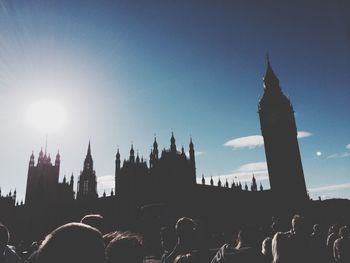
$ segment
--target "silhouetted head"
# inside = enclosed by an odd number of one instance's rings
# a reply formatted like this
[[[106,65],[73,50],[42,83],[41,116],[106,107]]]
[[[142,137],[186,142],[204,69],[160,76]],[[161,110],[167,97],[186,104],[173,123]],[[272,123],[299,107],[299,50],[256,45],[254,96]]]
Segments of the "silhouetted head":
[[[189,243],[187,242],[192,242],[195,237],[196,227],[195,221],[190,218],[185,217],[181,217],[177,222],[175,226],[176,233],[178,237],[179,242],[184,243],[182,242]]]
[[[96,229],[90,226],[80,223],[69,223],[56,229],[47,236],[39,248],[36,263],[102,263],[105,261],[104,250],[104,245],[101,233]]]
[[[293,253],[295,253],[295,251],[291,252],[291,247],[290,240],[288,236],[289,235],[279,232],[274,235],[274,236],[272,240],[272,253],[273,263],[281,263],[290,262],[292,252]]]
[[[318,224],[314,224],[313,228],[313,232],[316,234],[320,233],[321,229],[320,225]]]
[[[3,254],[9,241],[9,232],[7,228],[7,227],[0,223],[0,255],[4,255]]]
[[[93,227],[97,229],[102,233],[104,233],[104,219],[102,215],[96,214],[88,214],[90,215],[85,215],[81,220],[80,222],[84,224],[86,224]]]
[[[304,233],[305,229],[305,221],[303,217],[297,214],[293,216],[292,223],[292,228],[293,232],[297,234],[302,233]]]
[[[333,224],[329,229],[328,233],[331,234],[333,233],[334,234],[338,235],[339,227],[339,225],[337,224]]]
[[[108,245],[106,249],[106,262],[109,263],[143,263],[143,248],[141,238],[135,234],[125,233],[124,235],[122,234],[117,235]]]
[[[264,239],[262,243],[262,251],[261,251],[263,255],[270,257],[272,256],[272,238],[268,237]]]
[[[350,229],[346,226],[344,226],[340,228],[339,231],[339,236],[343,238],[348,238],[350,233],[349,230]]]
[[[260,245],[257,244],[259,243],[258,230],[256,227],[252,226],[245,226],[239,231],[238,236],[238,242],[237,247],[238,249],[244,247],[252,247],[256,248]]]

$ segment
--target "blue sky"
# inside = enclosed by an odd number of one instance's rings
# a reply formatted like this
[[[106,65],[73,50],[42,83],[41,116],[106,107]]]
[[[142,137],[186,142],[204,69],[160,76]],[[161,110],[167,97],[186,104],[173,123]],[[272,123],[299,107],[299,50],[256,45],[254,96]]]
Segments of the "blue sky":
[[[99,178],[99,191],[110,191],[116,150],[119,145],[122,158],[128,157],[131,142],[142,156],[148,157],[155,133],[161,149],[169,147],[171,132],[175,134],[177,146],[188,148],[189,139],[192,134],[196,152],[197,176],[248,180],[253,171],[268,189],[264,149],[259,138],[260,130],[257,108],[259,97],[263,91],[262,80],[266,67],[266,52],[270,54],[271,64],[279,78],[283,90],[290,98],[294,107],[298,130],[303,132],[299,141],[307,186],[313,196],[350,198],[350,106],[350,4],[346,1],[222,1],[8,1],[0,0],[0,118],[2,125],[0,132],[1,187],[4,193],[16,187],[20,199],[24,197],[29,157],[33,149],[36,159],[41,146],[45,146],[45,131],[39,132],[27,123],[25,116],[30,105],[42,99],[53,100],[61,104],[68,116],[61,130],[48,134],[48,151],[54,154],[60,150],[62,160],[60,176],[80,173],[90,138],[96,172]]]

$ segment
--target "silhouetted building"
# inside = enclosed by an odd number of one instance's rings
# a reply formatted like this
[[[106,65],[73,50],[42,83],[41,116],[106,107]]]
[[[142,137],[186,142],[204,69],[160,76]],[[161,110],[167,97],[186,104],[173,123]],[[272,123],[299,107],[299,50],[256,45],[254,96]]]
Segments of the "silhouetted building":
[[[259,112],[262,135],[264,139],[265,150],[271,189],[274,195],[284,201],[286,200],[301,201],[307,199],[307,194],[304,176],[300,154],[297,137],[297,130],[294,115],[294,111],[290,101],[283,93],[279,85],[279,81],[272,68],[268,59],[266,73],[264,79],[264,93],[259,102]]]
[[[188,188],[196,185],[195,162],[195,154],[192,139],[190,139],[189,150],[189,157],[188,159],[182,146],[181,151],[177,150],[173,132],[170,141],[170,149],[162,151],[161,155],[159,158],[158,144],[155,137],[153,147],[150,154],[149,167],[144,159],[139,157],[138,152],[135,159],[135,152],[131,144],[129,159],[124,161],[121,167],[119,148],[116,155],[115,182],[116,195],[129,200],[133,200],[137,203],[151,201],[162,201],[173,194],[174,190]]]
[[[34,205],[51,205],[49,204],[70,200],[74,199],[73,183],[70,184],[64,179],[62,183],[59,183],[60,155],[61,154],[57,153],[54,165],[51,161],[50,154],[49,155],[41,149],[36,166],[35,161],[34,153],[31,154],[29,164],[27,179],[27,183],[25,200],[25,204],[30,206]]]
[[[78,182],[77,191],[77,199],[80,200],[85,200],[94,199],[98,197],[97,190],[97,182],[95,170],[93,168],[93,158],[92,160],[90,141],[89,141],[87,153],[86,157],[85,157],[83,169],[80,174]]]

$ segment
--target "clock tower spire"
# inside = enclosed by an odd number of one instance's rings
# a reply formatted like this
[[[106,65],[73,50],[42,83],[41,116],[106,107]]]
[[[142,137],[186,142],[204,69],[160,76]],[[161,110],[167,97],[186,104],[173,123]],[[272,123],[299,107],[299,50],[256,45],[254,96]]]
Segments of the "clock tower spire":
[[[304,176],[297,136],[297,130],[295,121],[293,108],[288,98],[283,93],[280,87],[278,79],[271,66],[269,59],[267,57],[267,69],[263,79],[264,87],[264,92],[259,103],[259,115],[262,135],[264,139],[265,152],[267,163],[271,189],[274,196],[280,200],[288,201],[294,203],[306,200],[307,196],[306,186]]]

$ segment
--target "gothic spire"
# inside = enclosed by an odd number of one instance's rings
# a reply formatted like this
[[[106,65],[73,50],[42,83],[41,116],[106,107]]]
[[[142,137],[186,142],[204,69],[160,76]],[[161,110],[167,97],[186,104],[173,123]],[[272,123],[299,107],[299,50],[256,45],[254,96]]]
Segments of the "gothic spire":
[[[263,79],[264,85],[265,90],[268,91],[272,92],[281,91],[279,84],[279,80],[274,72],[270,63],[269,57],[267,54],[267,67],[265,75]]]
[[[91,155],[91,152],[90,139],[88,145],[87,155]]]

